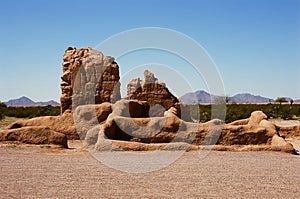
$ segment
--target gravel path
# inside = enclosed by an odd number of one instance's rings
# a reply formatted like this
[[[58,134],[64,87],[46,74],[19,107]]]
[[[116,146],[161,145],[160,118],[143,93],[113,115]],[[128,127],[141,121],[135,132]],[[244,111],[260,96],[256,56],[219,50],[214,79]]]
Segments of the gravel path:
[[[204,159],[200,160],[197,151],[187,152],[177,161],[169,166],[158,171],[141,174],[133,174],[121,172],[107,167],[96,160],[87,152],[76,150],[49,149],[37,147],[7,147],[0,147],[0,198],[175,198],[274,198],[300,198],[300,156],[276,152],[227,152],[213,151]]]

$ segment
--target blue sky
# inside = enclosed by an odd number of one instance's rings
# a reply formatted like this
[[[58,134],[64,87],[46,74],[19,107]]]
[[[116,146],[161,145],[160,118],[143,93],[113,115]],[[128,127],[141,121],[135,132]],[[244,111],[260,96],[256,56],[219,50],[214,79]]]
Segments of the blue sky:
[[[159,27],[172,29],[183,33],[197,41],[209,54],[216,64],[223,80],[226,94],[230,95],[247,92],[268,97],[288,96],[296,99],[300,99],[300,0],[294,0],[184,0],[114,0],[110,1],[46,0],[34,1],[30,0],[22,1],[13,0],[9,1],[0,0],[0,65],[1,69],[0,78],[0,101],[5,101],[25,95],[37,101],[43,101],[53,99],[59,101],[60,91],[59,86],[61,71],[62,56],[67,46],[73,46],[78,48],[89,46],[94,47],[114,34],[134,28],[151,27]],[[135,65],[127,60],[119,59],[122,77],[122,68],[129,68]],[[193,79],[193,90],[205,89],[200,80]],[[182,91],[175,94],[180,95],[186,91]]]

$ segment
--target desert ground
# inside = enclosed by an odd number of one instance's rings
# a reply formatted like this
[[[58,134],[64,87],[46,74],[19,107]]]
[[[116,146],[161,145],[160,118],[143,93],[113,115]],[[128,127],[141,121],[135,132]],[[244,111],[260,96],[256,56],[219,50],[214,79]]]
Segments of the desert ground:
[[[0,144],[0,198],[300,198],[300,156],[281,152],[263,151],[241,152],[219,151],[212,151],[204,158],[199,158],[199,151],[184,152],[178,160],[168,166],[156,171],[138,174],[122,172],[107,166],[97,160],[87,151],[83,149],[81,141],[69,141],[69,149],[64,149],[49,145],[32,145]],[[300,152],[300,138],[287,140]],[[294,125],[295,121],[273,121],[285,126]],[[125,152],[111,152],[112,157],[121,155]],[[1,122],[5,125],[15,119],[9,118]],[[164,157],[157,156],[157,163]],[[146,152],[134,152],[138,153],[148,153]]]
[[[137,174],[122,172],[106,166],[97,160],[85,150],[80,149],[80,143],[70,142],[71,149],[63,149],[47,146],[1,145],[0,150],[0,180],[0,198],[300,198],[300,190],[299,186],[300,180],[300,157],[282,152],[232,152],[212,151],[204,158],[200,160],[198,151],[186,152],[175,162],[167,167],[153,172]]]

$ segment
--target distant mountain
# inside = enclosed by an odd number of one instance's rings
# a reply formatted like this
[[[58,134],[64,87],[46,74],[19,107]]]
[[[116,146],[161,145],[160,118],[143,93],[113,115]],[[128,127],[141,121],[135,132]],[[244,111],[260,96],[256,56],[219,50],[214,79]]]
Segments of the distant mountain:
[[[188,93],[179,98],[180,100],[181,101],[190,104],[197,103],[201,103],[205,104],[209,103],[213,103],[220,99],[222,97],[224,101],[224,97],[213,95],[205,91],[201,90],[198,91],[190,93]],[[248,93],[244,93],[242,94],[238,94],[228,98],[230,104],[231,103],[263,103],[274,102],[274,100],[270,98],[263,97],[258,95],[253,95]]]
[[[35,103],[39,106],[45,106],[49,105],[54,106],[59,106],[61,105],[57,102],[53,100],[49,100],[51,101],[43,102],[37,102]]]
[[[57,102],[53,100],[45,102],[35,102],[30,99],[27,97],[24,96],[17,99],[14,99],[10,100],[7,102],[4,103],[8,106],[45,106],[49,105],[53,106],[57,106],[61,105]]]
[[[214,102],[215,100],[218,96],[212,95],[205,91],[201,90],[198,91],[189,93],[188,93],[179,98],[180,100],[181,101],[190,104],[198,103],[202,103],[205,104]]]
[[[263,97],[258,95],[253,95],[248,93],[244,93],[242,94],[238,94],[231,97],[230,98],[229,102],[234,103],[265,103],[274,102],[274,100],[270,98]]]

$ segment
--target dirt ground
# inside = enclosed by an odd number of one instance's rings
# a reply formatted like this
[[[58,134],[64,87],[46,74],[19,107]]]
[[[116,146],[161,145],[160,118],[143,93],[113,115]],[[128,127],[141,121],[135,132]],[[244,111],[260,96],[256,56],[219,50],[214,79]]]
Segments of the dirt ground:
[[[139,174],[125,173],[108,167],[93,158],[88,152],[77,149],[58,149],[48,146],[38,146],[32,147],[23,146],[7,145],[0,147],[0,198],[300,198],[300,156],[279,152],[230,152],[212,151],[204,159],[200,159],[197,151],[186,152],[175,162],[169,166],[154,172]],[[123,152],[113,152],[116,156]],[[70,146],[78,147],[75,142]]]
[[[81,150],[81,142],[69,142],[70,149],[59,149],[49,145],[41,146],[31,146],[10,144],[6,145],[0,145],[0,198],[300,198],[300,156],[279,152],[269,152],[265,151],[255,152],[232,152],[212,151],[204,159],[200,159],[197,151],[186,152],[175,162],[169,166],[154,172],[138,174],[127,173],[108,167],[97,160],[85,150]],[[288,140],[300,152],[300,138]],[[274,121],[283,126],[295,125],[296,121]],[[112,156],[121,157],[123,152],[112,152]],[[154,163],[162,161],[163,157],[158,157]],[[8,118],[5,125],[15,118]]]

